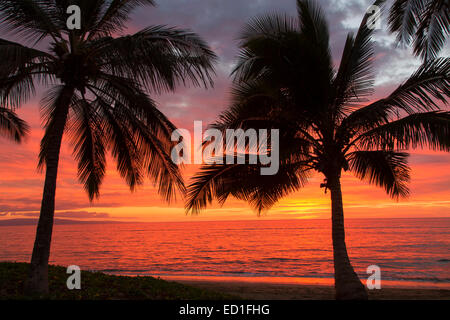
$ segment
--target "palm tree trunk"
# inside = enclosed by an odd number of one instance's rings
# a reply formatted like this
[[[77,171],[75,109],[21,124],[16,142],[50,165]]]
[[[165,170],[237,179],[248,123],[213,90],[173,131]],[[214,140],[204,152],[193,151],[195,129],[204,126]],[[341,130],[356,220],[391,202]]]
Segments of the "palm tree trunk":
[[[69,107],[74,91],[72,87],[65,86],[55,104],[56,110],[54,125],[50,134],[50,142],[46,159],[46,173],[42,200],[40,214],[31,261],[31,268],[28,283],[28,290],[33,293],[45,294],[48,293],[48,265],[52,233],[55,204],[55,196],[59,158],[61,144],[65,126],[67,119]]]
[[[345,242],[344,216],[341,186],[339,174],[334,177],[328,179],[328,187],[331,191],[332,211],[332,233],[335,275],[335,279],[336,299],[341,300],[356,300],[367,300],[368,298],[367,292],[364,286],[359,279],[352,266],[349,259]]]

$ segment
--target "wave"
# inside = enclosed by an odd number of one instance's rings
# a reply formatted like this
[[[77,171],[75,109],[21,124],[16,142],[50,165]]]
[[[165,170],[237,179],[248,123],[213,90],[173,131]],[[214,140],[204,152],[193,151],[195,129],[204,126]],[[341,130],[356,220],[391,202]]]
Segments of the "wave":
[[[268,278],[287,278],[285,279],[294,278],[333,278],[333,273],[325,273],[319,274],[316,272],[311,272],[304,274],[286,274],[282,272],[275,272],[271,270],[256,270],[252,272],[237,270],[199,270],[194,270],[191,272],[181,272],[175,269],[169,269],[165,268],[160,270],[140,269],[109,269],[93,270],[96,271],[117,274],[133,274],[137,275],[141,274],[143,275],[154,274],[170,276],[226,276],[234,275],[237,276],[244,276],[252,278],[257,278],[261,277]],[[418,282],[441,283],[450,283],[450,278],[423,277],[405,276],[390,276],[382,279],[389,281],[405,281]],[[361,280],[366,279],[362,275]]]
[[[301,261],[303,260],[304,262],[304,259],[292,258],[286,258],[276,257],[272,257],[270,258],[266,258],[262,260],[280,261],[282,262],[293,261]]]
[[[391,277],[386,279],[386,280],[395,281],[404,281],[423,282],[442,283],[450,283],[450,278],[444,278],[426,277]]]

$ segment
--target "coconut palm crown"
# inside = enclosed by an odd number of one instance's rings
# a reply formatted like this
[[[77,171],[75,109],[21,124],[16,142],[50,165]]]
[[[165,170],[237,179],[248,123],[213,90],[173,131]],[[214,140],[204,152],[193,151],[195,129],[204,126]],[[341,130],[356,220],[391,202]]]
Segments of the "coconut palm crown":
[[[275,176],[260,175],[261,164],[205,164],[193,178],[188,188],[186,207],[188,212],[198,213],[215,199],[223,204],[230,196],[246,201],[259,213],[268,210],[282,198],[301,189],[315,171],[323,175],[325,181],[321,186],[330,191],[332,207],[332,234],[334,257],[336,298],[341,299],[367,299],[367,293],[350,263],[345,242],[343,206],[340,180],[342,172],[349,171],[359,178],[382,188],[393,198],[407,197],[409,193],[410,170],[407,149],[429,147],[434,150],[450,151],[450,113],[441,109],[450,94],[450,58],[430,60],[424,64],[409,78],[385,98],[367,103],[373,91],[374,79],[373,67],[374,53],[371,38],[374,31],[366,26],[370,15],[365,16],[357,33],[348,35],[338,69],[334,68],[329,42],[329,29],[323,12],[313,0],[297,0],[298,16],[294,18],[279,14],[263,15],[252,20],[244,28],[240,36],[240,55],[235,69],[231,105],[211,127],[224,131],[228,129],[272,128],[279,129],[280,168]],[[234,155],[240,157],[247,155],[240,153],[235,148]],[[376,1],[375,5],[382,5],[383,1]],[[275,146],[270,143],[268,152]]]

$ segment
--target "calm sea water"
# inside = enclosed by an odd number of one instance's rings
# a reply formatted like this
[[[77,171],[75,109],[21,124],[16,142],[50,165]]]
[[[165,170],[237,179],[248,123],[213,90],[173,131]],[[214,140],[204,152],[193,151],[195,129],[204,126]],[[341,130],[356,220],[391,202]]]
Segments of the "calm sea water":
[[[50,263],[62,265],[78,265],[83,269],[130,275],[155,275],[168,278],[197,278],[214,277],[222,279],[248,279],[278,282],[300,282],[304,279],[316,279],[317,283],[331,281],[333,271],[330,220],[298,220],[270,221],[257,219],[250,221],[103,224],[87,225],[55,225]],[[381,269],[382,280],[398,284],[435,285],[441,287],[450,287],[450,218],[437,219],[349,219],[346,223],[348,251],[355,269],[363,278],[367,278],[366,269],[369,265],[378,265]],[[0,261],[29,261],[34,239],[35,227],[31,226],[0,227]]]

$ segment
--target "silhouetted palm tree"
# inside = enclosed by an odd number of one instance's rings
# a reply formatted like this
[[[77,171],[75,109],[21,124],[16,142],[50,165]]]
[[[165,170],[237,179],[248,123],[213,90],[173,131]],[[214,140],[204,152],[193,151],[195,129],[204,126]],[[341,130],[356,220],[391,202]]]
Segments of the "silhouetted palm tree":
[[[49,41],[49,49],[44,51],[2,39],[0,49],[0,70],[4,70],[0,88],[0,98],[10,105],[19,106],[34,93],[35,84],[42,84],[50,88],[42,100],[42,113],[45,120],[45,134],[41,142],[39,164],[46,172],[41,210],[31,262],[30,289],[39,292],[48,292],[48,263],[55,205],[55,194],[59,156],[63,134],[67,132],[72,140],[74,156],[78,162],[78,175],[91,200],[99,195],[99,189],[105,174],[106,154],[109,149],[117,162],[117,169],[132,190],[143,181],[145,170],[159,187],[159,193],[168,200],[172,198],[176,188],[184,189],[183,182],[177,167],[170,160],[171,136],[174,126],[157,108],[145,91],[159,92],[173,90],[179,84],[190,82],[197,86],[212,86],[213,64],[216,58],[205,42],[192,32],[163,26],[151,26],[131,35],[115,36],[124,30],[131,11],[141,5],[155,5],[153,0],[110,1],[106,0],[6,0],[0,2],[0,22],[2,30],[11,32],[22,39],[44,44],[43,40]],[[68,30],[66,9],[70,5],[78,5],[81,9],[81,30]]]
[[[262,16],[253,20],[245,27],[241,36],[239,61],[234,71],[235,79],[232,105],[212,127],[224,131],[228,129],[271,128],[280,129],[280,168],[275,176],[260,175],[261,164],[206,164],[194,177],[188,188],[187,211],[195,213],[204,208],[215,198],[222,204],[231,196],[247,201],[260,213],[272,207],[280,199],[304,186],[313,171],[323,174],[326,182],[321,186],[330,190],[332,207],[332,236],[334,257],[336,298],[341,299],[367,299],[367,293],[350,263],[345,242],[344,219],[340,178],[342,171],[351,171],[359,178],[384,188],[389,195],[395,198],[408,196],[407,182],[410,178],[406,149],[427,146],[433,149],[450,151],[450,112],[440,111],[437,101],[445,102],[450,92],[449,74],[450,70],[450,59],[440,59],[427,62],[386,98],[364,105],[364,99],[371,95],[373,84],[373,53],[371,37],[373,31],[366,27],[368,16],[365,17],[356,35],[348,35],[339,68],[334,70],[330,52],[328,26],[322,11],[313,1],[298,0],[298,19],[275,15]],[[241,157],[250,151],[239,154],[235,148],[235,157]],[[269,153],[273,146],[269,139]]]
[[[396,0],[390,10],[389,21],[390,31],[397,34],[397,42],[405,44],[413,44],[415,55],[420,56],[424,60],[436,58],[439,52],[445,44],[450,31],[450,5],[448,0]]]
[[[24,121],[17,116],[16,113],[9,109],[8,108],[0,107],[0,135],[4,136],[13,140],[18,143],[22,142],[23,138],[28,134],[29,128],[25,121]]]

